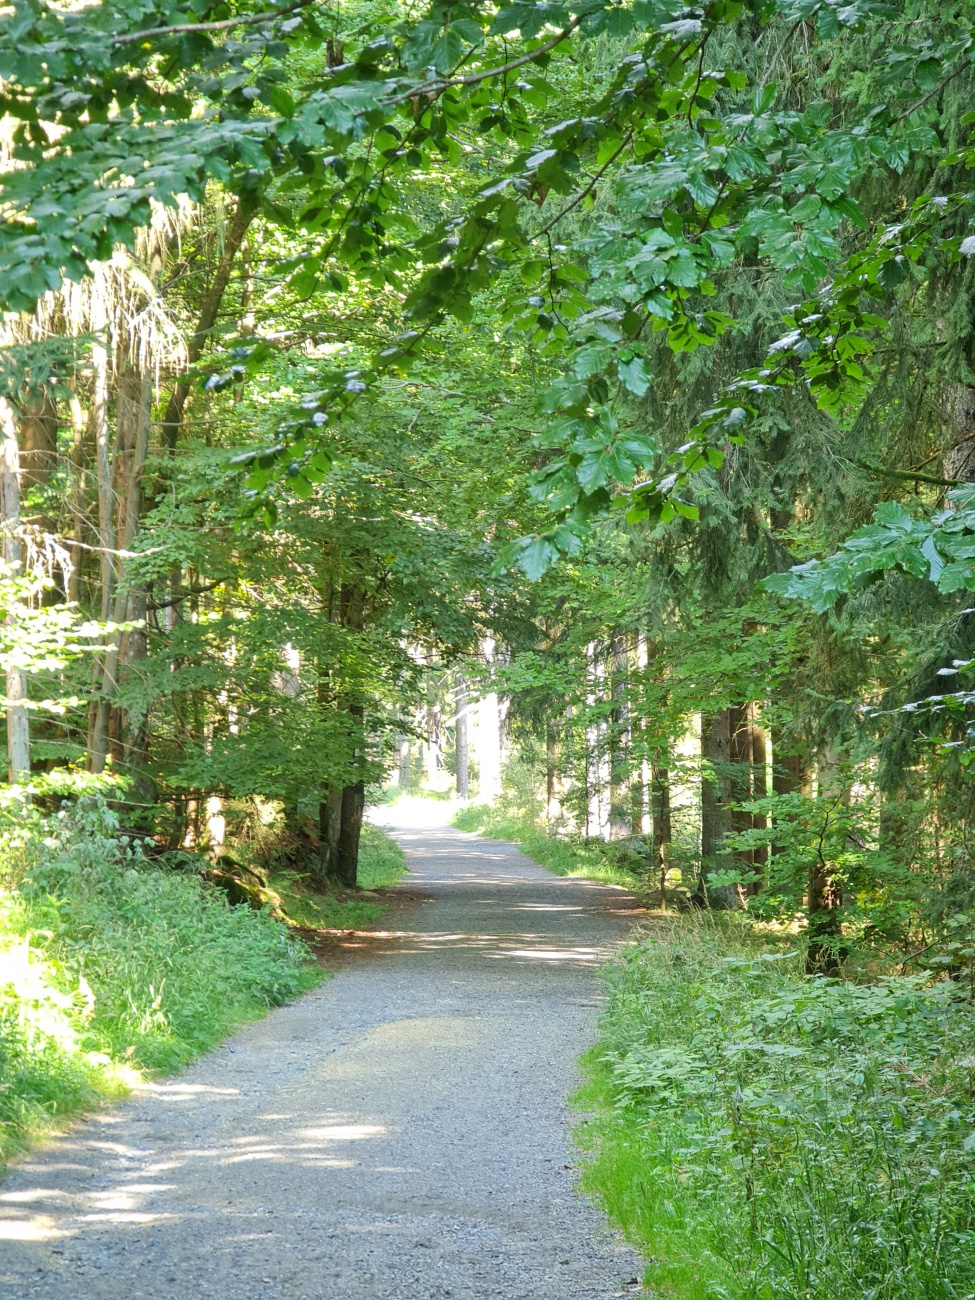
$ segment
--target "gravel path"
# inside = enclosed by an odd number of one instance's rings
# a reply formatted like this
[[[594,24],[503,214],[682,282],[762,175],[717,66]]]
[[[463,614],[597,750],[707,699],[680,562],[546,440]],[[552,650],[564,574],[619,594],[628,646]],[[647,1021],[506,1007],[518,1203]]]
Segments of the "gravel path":
[[[551,876],[511,847],[446,829],[413,825],[395,831],[410,859],[409,887],[434,899],[392,914],[404,933],[354,941],[334,980],[245,1030],[174,1079],[142,1088],[129,1102],[73,1128],[13,1171],[0,1186],[0,1296],[70,1300],[400,1300],[603,1300],[635,1290],[640,1261],[575,1191],[565,1101],[576,1082],[575,1059],[591,1038],[601,989],[592,969],[633,926],[635,903],[622,890]]]

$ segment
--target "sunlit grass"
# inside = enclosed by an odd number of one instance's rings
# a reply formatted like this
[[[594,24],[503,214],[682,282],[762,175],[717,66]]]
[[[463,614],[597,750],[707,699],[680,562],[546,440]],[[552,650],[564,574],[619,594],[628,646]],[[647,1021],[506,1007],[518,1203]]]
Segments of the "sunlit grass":
[[[301,943],[267,913],[229,904],[224,894],[195,875],[154,866],[111,832],[111,815],[105,810],[85,814],[77,825],[62,821],[48,836],[20,833],[4,859],[5,888],[0,891],[0,1158],[7,1158],[53,1125],[108,1098],[118,1097],[142,1075],[174,1070],[223,1039],[236,1028],[318,983],[325,975]]]
[[[470,805],[457,810],[452,819],[452,824],[461,830],[517,844],[538,864],[558,875],[588,879],[621,886],[638,892],[647,889],[646,880],[622,868],[611,860],[601,842],[586,842],[578,838],[556,837],[542,827],[533,825],[527,818],[487,805]]]

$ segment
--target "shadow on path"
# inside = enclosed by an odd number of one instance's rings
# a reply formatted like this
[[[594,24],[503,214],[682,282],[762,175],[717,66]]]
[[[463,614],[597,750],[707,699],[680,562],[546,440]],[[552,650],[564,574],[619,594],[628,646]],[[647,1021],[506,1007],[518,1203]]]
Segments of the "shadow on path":
[[[0,1296],[69,1300],[355,1300],[602,1300],[628,1292],[640,1262],[573,1190],[573,1156],[566,1137],[565,1099],[576,1082],[574,1060],[591,1038],[601,988],[593,970],[629,932],[640,910],[627,893],[604,884],[553,877],[510,847],[444,827],[411,825],[396,831],[411,866],[405,889],[432,897],[390,915],[397,929],[337,938],[338,975],[322,987],[248,1028],[174,1079],[145,1085],[126,1103],[78,1125],[24,1162],[0,1184]]]

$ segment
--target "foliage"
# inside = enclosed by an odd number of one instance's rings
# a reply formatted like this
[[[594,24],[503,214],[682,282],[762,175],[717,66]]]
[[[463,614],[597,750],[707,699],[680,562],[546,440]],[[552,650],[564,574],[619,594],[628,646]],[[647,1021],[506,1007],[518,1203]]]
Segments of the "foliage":
[[[313,929],[357,929],[375,922],[383,914],[383,906],[371,897],[342,897],[332,892],[309,889],[306,880],[294,872],[271,872],[270,885],[281,896],[289,920]],[[367,823],[363,825],[358,866],[358,887],[365,895],[393,886],[406,873],[405,854],[396,841],[375,826]]]
[[[608,971],[610,999],[600,1044],[590,1055],[581,1104],[598,1112],[580,1131],[580,1140],[594,1155],[583,1179],[649,1256],[648,1285],[674,1297],[830,1297],[956,1297],[972,1290],[973,1194],[969,1156],[975,1142],[970,1073],[972,1006],[949,981],[928,988],[921,977],[887,978],[868,986],[805,978],[795,971],[795,952],[781,946],[767,951],[736,928],[686,918],[670,928],[657,925]]]
[[[228,905],[223,894],[194,876],[151,866],[139,841],[120,834],[117,819],[98,795],[48,818],[15,803],[5,815],[0,1054],[2,1068],[0,1152],[9,1156],[29,1135],[130,1086],[142,1071],[173,1070],[211,1046],[243,1022],[311,987],[321,976],[285,928],[264,914]]]
[[[792,567],[788,573],[772,575],[763,582],[764,588],[789,598],[807,601],[818,614],[832,607],[839,597],[884,572],[895,568],[916,579],[927,579],[945,594],[975,589],[973,522],[975,487],[965,486],[947,493],[951,508],[935,513],[930,520],[914,518],[899,502],[888,502],[879,507],[872,523],[854,531],[834,556]]]

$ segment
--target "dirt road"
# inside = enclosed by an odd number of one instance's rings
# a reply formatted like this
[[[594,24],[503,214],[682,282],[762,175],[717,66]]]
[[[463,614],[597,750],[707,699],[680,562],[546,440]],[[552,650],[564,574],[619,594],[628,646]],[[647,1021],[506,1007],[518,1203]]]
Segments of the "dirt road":
[[[575,1060],[592,1036],[601,988],[593,969],[632,926],[634,904],[625,893],[596,883],[555,878],[507,846],[445,828],[414,825],[396,831],[409,856],[408,887],[433,899],[391,915],[404,934],[350,940],[334,980],[244,1031],[174,1079],[145,1087],[125,1104],[80,1125],[24,1162],[0,1186],[0,1296],[74,1300],[489,1300],[603,1300],[625,1293],[641,1268],[635,1254],[605,1229],[601,1216],[578,1196],[564,1101],[576,1083]]]

